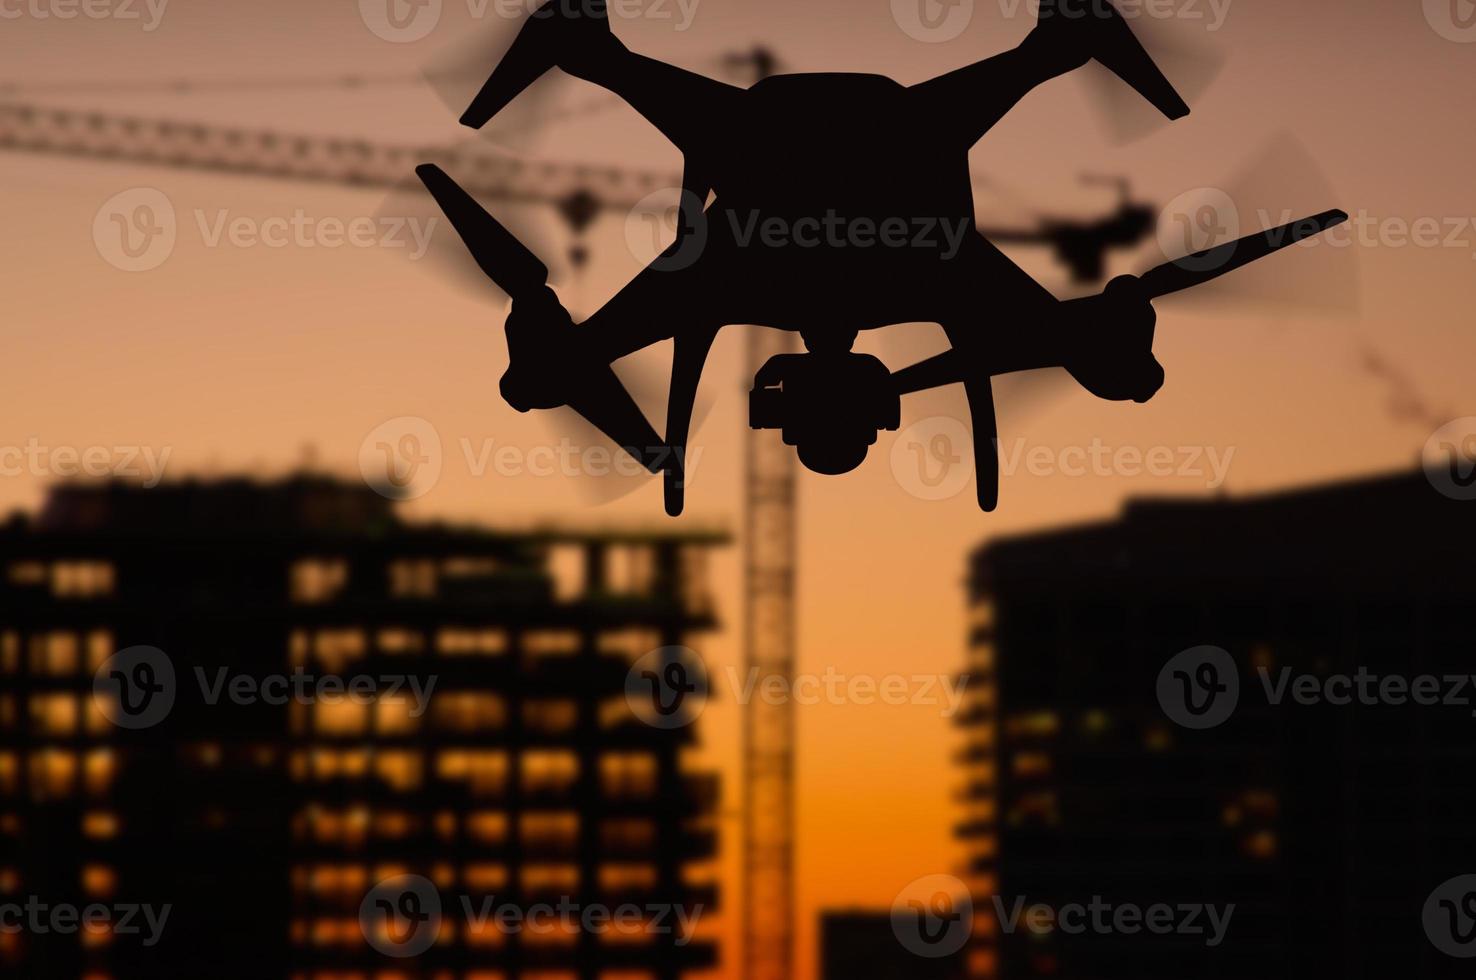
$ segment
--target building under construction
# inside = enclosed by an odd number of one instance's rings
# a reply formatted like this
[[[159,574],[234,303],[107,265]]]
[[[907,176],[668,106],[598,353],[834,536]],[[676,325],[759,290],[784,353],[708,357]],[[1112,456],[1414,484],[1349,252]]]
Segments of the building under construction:
[[[696,730],[643,724],[625,697],[632,660],[715,627],[704,562],[721,533],[517,533],[405,523],[370,489],[312,476],[265,484],[236,480],[166,484],[150,491],[117,483],[58,486],[35,518],[13,518],[0,535],[0,904],[171,905],[163,938],[151,946],[107,926],[0,934],[0,964],[9,975],[107,980],[135,977],[672,977],[713,966],[716,947],[702,920],[716,911],[716,777],[685,760]],[[425,876],[440,890],[445,916],[433,945],[417,958],[391,959],[367,943],[359,908],[375,883],[399,873]],[[460,910],[494,896],[497,904],[680,908],[698,922],[696,937],[646,926],[535,932],[466,921]],[[118,725],[94,690],[94,675],[119,651],[143,645],[162,652],[173,672],[173,705],[150,725]],[[242,696],[268,676],[379,680],[367,699]],[[434,693],[419,705],[381,680],[406,677]],[[163,670],[141,679],[164,688]]]
[[[1408,698],[1301,703],[1289,693],[1277,704],[1262,677],[1334,678],[1367,673],[1404,678],[1472,675],[1476,587],[1471,558],[1476,508],[1439,495],[1419,472],[1257,497],[1132,503],[1120,520],[996,541],[973,556],[971,685],[979,699],[964,721],[967,816],[958,832],[970,849],[975,914],[971,975],[1006,978],[1444,977],[1469,975],[1469,962],[1445,956],[1422,925],[1422,910],[1441,884],[1476,870],[1476,841],[1470,833],[1476,741],[1471,705],[1417,704]],[[1188,928],[1161,936],[1107,929],[1003,928],[993,897],[1007,910],[1017,898],[1059,909],[1066,904],[1234,903],[1234,916],[1217,946]],[[1177,725],[1159,699],[1157,680],[1171,656],[1202,645],[1219,646],[1233,658],[1239,698],[1231,714],[1210,728]]]

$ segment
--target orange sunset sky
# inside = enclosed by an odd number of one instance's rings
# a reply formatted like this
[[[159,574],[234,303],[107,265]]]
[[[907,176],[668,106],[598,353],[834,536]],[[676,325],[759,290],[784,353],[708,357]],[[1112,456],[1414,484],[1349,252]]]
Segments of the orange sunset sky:
[[[1223,487],[1200,475],[1007,473],[998,514],[979,514],[970,487],[942,502],[915,497],[886,432],[863,468],[842,478],[801,477],[800,671],[870,676],[951,674],[963,665],[965,555],[991,536],[1110,516],[1131,495],[1241,493],[1410,465],[1437,424],[1476,412],[1468,376],[1476,345],[1467,324],[1476,293],[1476,138],[1469,112],[1476,34],[1461,27],[1462,0],[1221,0],[1216,31],[1208,0],[1176,0],[1180,16],[1154,26],[1224,64],[1188,119],[1121,146],[1102,127],[1102,108],[1080,78],[1058,80],[1031,96],[973,151],[981,220],[1018,225],[1034,210],[1085,217],[1109,211],[1113,193],[1078,181],[1082,173],[1131,174],[1135,195],[1160,205],[1199,188],[1223,188],[1279,134],[1293,133],[1322,170],[1318,182],[1287,172],[1287,199],[1251,203],[1300,215],[1340,206],[1383,231],[1356,248],[1294,250],[1273,259],[1277,285],[1317,300],[1324,267],[1357,265],[1347,311],[1329,315],[1294,304],[1161,305],[1156,350],[1168,383],[1149,406],[1107,404],[1077,390],[1031,410],[1001,394],[1003,449],[1199,447],[1230,461]],[[499,304],[459,289],[391,248],[212,245],[206,231],[220,219],[373,217],[386,192],[2,151],[5,375],[0,446],[143,446],[170,453],[168,474],[285,473],[311,454],[317,466],[356,477],[361,441],[385,420],[414,415],[435,427],[444,449],[439,484],[405,508],[412,517],[515,524],[535,519],[664,523],[658,482],[597,510],[569,478],[474,474],[464,447],[537,447],[567,436],[542,417],[512,412],[495,390],[506,361]],[[421,41],[388,41],[367,28],[360,3],[212,2],[132,3],[141,19],[40,16],[56,3],[3,3],[3,100],[396,143],[458,143],[465,133],[427,86],[166,92],[145,82],[414,74],[447,45],[482,27],[465,0],[445,0],[439,24]],[[840,905],[886,906],[910,879],[954,868],[952,730],[939,705],[848,705],[799,708],[799,877],[803,976],[812,965],[815,912]],[[767,43],[791,71],[868,71],[914,82],[1014,45],[1030,27],[1029,4],[976,0],[956,38],[932,42],[911,36],[890,0],[665,0],[670,15],[619,18],[616,30],[633,49],[715,75],[726,52]],[[721,337],[703,385],[716,404],[695,442],[703,451],[682,522],[739,524],[744,391],[740,327]],[[676,172],[680,157],[641,118],[623,107],[550,125],[509,153]],[[739,661],[736,547],[715,564],[725,631],[702,645],[720,693],[703,718],[705,753],[725,774],[725,852],[737,853],[738,713],[723,671]],[[147,272],[121,272],[97,247],[93,223],[107,200],[140,187],[161,191],[177,216],[177,242],[167,261]],[[622,212],[605,212],[588,232],[591,268],[567,293],[587,313],[637,271]],[[1429,410],[1417,421],[1390,412],[1391,386],[1363,368],[1365,350],[1377,350],[1408,377]],[[904,422],[967,415],[956,387],[904,402]],[[28,471],[0,479],[0,509],[35,507],[50,477]],[[1017,262],[1062,293],[1066,276],[1045,250],[1011,247]],[[1441,245],[1421,248],[1396,232],[1424,218],[1439,222]],[[583,104],[598,91],[576,82],[549,96],[554,106]],[[1114,257],[1114,273],[1133,270],[1155,255],[1153,244]],[[943,345],[935,326],[900,326],[918,349]],[[556,245],[568,241],[550,214],[532,211]],[[664,345],[639,357],[658,367],[670,356]],[[736,923],[737,890],[729,890],[726,923]],[[1297,196],[1318,183],[1332,199]]]

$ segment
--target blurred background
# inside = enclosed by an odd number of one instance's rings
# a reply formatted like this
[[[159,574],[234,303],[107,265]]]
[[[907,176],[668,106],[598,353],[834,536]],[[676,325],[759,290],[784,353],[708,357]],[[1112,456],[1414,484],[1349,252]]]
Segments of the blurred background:
[[[1419,926],[1427,895],[1465,873],[1466,708],[1268,708],[1257,669],[1443,675],[1468,660],[1467,463],[1476,459],[1467,366],[1476,216],[1465,92],[1476,44],[1469,4],[1234,0],[1141,4],[1133,21],[1195,106],[1189,119],[1159,127],[1114,78],[1085,72],[1035,91],[972,151],[979,225],[1057,296],[1076,295],[1181,251],[1337,206],[1355,218],[1339,237],[1280,255],[1204,296],[1161,304],[1156,351],[1169,381],[1148,406],[1107,404],[1046,377],[1000,385],[1002,507],[990,516],[975,508],[961,390],[914,396],[859,470],[840,478],[784,474],[794,507],[762,509],[745,479],[745,331],[725,331],[708,366],[686,517],[662,518],[659,483],[602,475],[614,465],[563,415],[517,415],[498,398],[506,301],[457,269],[458,243],[403,183],[416,161],[460,151],[480,197],[546,256],[575,315],[593,312],[668,241],[678,155],[641,117],[584,82],[541,85],[474,141],[450,107],[526,13],[525,3],[201,4],[38,0],[8,7],[0,134],[7,174],[7,379],[0,507],[5,509],[0,784],[9,799],[0,890],[12,901],[173,903],[175,916],[159,944],[30,930],[0,935],[0,954],[23,976],[822,976],[1233,976],[1310,970],[1443,976],[1457,966]],[[636,51],[744,85],[766,71],[867,71],[913,83],[1013,46],[1034,24],[1032,3],[649,1],[618,11],[615,30]],[[1060,905],[1098,895],[1132,903],[1239,902],[1243,926],[1218,947],[999,927],[990,896]],[[458,896],[700,906],[699,941],[581,934],[544,943],[454,922]],[[195,672],[292,673],[436,676],[445,702],[408,721],[326,703],[207,705]],[[1170,657],[1203,644],[1227,650],[1251,710],[1202,731],[1169,718],[1153,685]],[[379,881],[409,874],[432,882],[448,911],[435,943],[417,956],[385,955],[358,913]],[[116,723],[92,683],[115,654],[140,645],[163,651],[178,695],[168,717],[137,729]],[[676,645],[692,649],[709,688],[699,717],[658,725],[639,713],[640,658]],[[862,339],[894,369],[945,344],[936,326],[915,323]],[[668,344],[620,364],[659,424]],[[807,683],[766,701],[749,690],[755,653]],[[145,657],[116,671],[140,683],[164,669]],[[911,911],[939,947],[907,941]],[[412,927],[425,902],[389,902]]]

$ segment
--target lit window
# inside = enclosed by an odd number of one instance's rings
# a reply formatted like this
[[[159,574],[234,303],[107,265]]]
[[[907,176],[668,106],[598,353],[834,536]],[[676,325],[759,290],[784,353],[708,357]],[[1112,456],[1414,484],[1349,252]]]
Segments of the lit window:
[[[490,844],[498,844],[506,841],[508,829],[508,820],[505,813],[491,811],[482,811],[469,814],[465,820],[465,828],[467,836],[474,841]]]
[[[19,670],[20,663],[18,634],[12,630],[8,630],[0,634],[0,673],[13,674]]]
[[[79,647],[77,635],[70,632],[56,631],[33,637],[31,647],[31,670],[37,674],[55,676],[66,676],[76,673],[79,663]]]
[[[439,653],[446,655],[495,655],[505,653],[507,648],[507,635],[503,630],[489,629],[442,628],[436,633],[436,648]]]
[[[314,639],[314,653],[317,660],[330,672],[342,672],[349,662],[364,655],[366,647],[366,639],[363,631],[357,629],[319,630]]]
[[[579,817],[577,813],[534,813],[523,815],[520,819],[520,833],[523,844],[541,847],[561,847],[572,848],[576,841],[579,829]]]
[[[110,791],[116,774],[116,765],[114,753],[108,749],[99,749],[88,752],[83,762],[84,780],[87,791],[93,795],[104,795]]]
[[[423,760],[419,753],[406,751],[387,751],[379,754],[375,761],[375,769],[380,779],[396,792],[406,792],[416,789],[421,785],[423,774]]]
[[[579,776],[579,760],[573,752],[558,750],[531,750],[522,754],[522,783],[525,790],[532,792],[557,792],[567,790]]]
[[[655,757],[648,753],[608,753],[601,757],[600,764],[602,781],[606,795],[614,797],[645,797],[653,794],[656,787],[657,766]]]
[[[23,561],[10,564],[8,571],[8,579],[12,585],[21,586],[33,586],[40,585],[46,582],[48,577],[48,569],[44,563],[33,561]]]
[[[48,749],[32,754],[29,760],[32,794],[40,801],[67,797],[74,792],[77,770],[77,760],[74,753],[57,749]]]
[[[578,723],[578,703],[571,700],[539,700],[526,702],[524,706],[524,724],[531,731],[544,734],[557,734],[571,731]]]
[[[54,596],[70,598],[89,598],[110,595],[114,588],[114,569],[110,563],[93,561],[64,561],[55,563],[52,568],[52,592]]]
[[[586,578],[587,548],[578,544],[557,544],[550,547],[547,554],[547,569],[554,585],[554,596],[556,601],[567,602],[579,597],[587,589]]]
[[[95,864],[83,866],[81,873],[82,888],[89,896],[106,897],[112,894],[116,888],[117,880],[115,872],[110,867]]]
[[[105,811],[94,811],[85,814],[82,818],[82,832],[85,837],[97,840],[104,840],[111,839],[117,836],[120,826],[116,815]]]
[[[1039,752],[1018,752],[1013,756],[1012,765],[1013,771],[1016,776],[1027,777],[1048,775],[1052,768],[1051,758],[1048,754]]]
[[[375,726],[378,733],[384,735],[392,735],[412,733],[419,728],[419,716],[413,713],[417,710],[414,702],[411,698],[401,695],[381,697],[375,704]]]
[[[107,630],[94,630],[88,633],[86,641],[87,651],[87,672],[92,673],[97,671],[108,658],[112,656],[116,649],[112,633]]]
[[[612,892],[633,891],[654,888],[657,882],[657,874],[654,866],[643,864],[604,864],[599,869],[599,884],[601,889]]]
[[[325,701],[317,702],[314,708],[314,718],[316,730],[322,733],[332,735],[362,734],[365,730],[368,718],[368,706],[349,700]]]
[[[79,713],[77,699],[71,694],[34,695],[30,700],[31,723],[36,732],[45,735],[63,735],[76,732]]]
[[[346,586],[348,578],[348,565],[343,559],[302,559],[292,565],[290,571],[290,594],[292,601],[305,604],[316,604],[330,601]]]
[[[633,661],[646,653],[663,645],[661,633],[656,630],[631,627],[627,629],[602,633],[598,636],[598,646],[600,651],[624,656]]]
[[[489,892],[502,890],[505,886],[507,881],[507,870],[502,864],[469,864],[463,869],[462,879],[468,890]]]
[[[424,639],[421,633],[412,629],[394,629],[384,629],[379,632],[377,642],[379,649],[383,652],[392,654],[417,653],[424,649]]]
[[[654,549],[648,545],[631,544],[610,546],[606,553],[606,582],[608,591],[618,594],[644,595],[650,593],[655,577],[655,562]]]
[[[437,726],[449,731],[466,732],[501,728],[505,723],[505,705],[501,698],[493,694],[466,692],[450,692],[436,695],[431,704]]]
[[[474,795],[499,795],[505,790],[509,767],[507,755],[503,752],[493,751],[447,750],[438,754],[436,763],[437,774],[441,779],[451,781],[465,781]]]
[[[579,869],[576,865],[556,864],[527,864],[522,869],[520,879],[523,888],[529,891],[553,891],[570,892],[579,888]]]
[[[521,648],[527,654],[533,656],[542,656],[565,655],[577,652],[582,647],[582,636],[577,630],[530,630],[521,636]]]
[[[1059,719],[1054,712],[1043,711],[1024,714],[1013,715],[1005,721],[1005,732],[1012,737],[1026,736],[1050,736],[1057,733],[1059,726]]]
[[[656,840],[656,828],[652,821],[642,818],[608,819],[601,826],[601,838],[603,848],[608,851],[640,852],[654,847]]]
[[[435,563],[429,560],[400,560],[389,565],[390,592],[393,596],[405,598],[420,598],[433,597],[437,590],[437,571]]]

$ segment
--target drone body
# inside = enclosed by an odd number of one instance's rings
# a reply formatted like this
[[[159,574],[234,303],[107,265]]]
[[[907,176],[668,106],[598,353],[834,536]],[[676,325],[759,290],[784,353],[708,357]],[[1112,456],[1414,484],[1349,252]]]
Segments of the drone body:
[[[546,285],[547,269],[435,165],[417,170],[482,267],[514,300],[507,324],[510,364],[501,393],[519,411],[570,405],[665,479],[666,510],[679,515],[685,500],[684,454],[698,382],[717,331],[732,323],[798,331],[808,353],[774,358],[755,377],[750,425],[781,430],[809,469],[833,475],[859,466],[881,429],[896,429],[903,394],[963,382],[973,423],[979,505],[989,511],[997,504],[998,478],[992,375],[1059,365],[1104,399],[1147,401],[1162,385],[1163,371],[1153,356],[1154,297],[1221,273],[1322,229],[1337,218],[1331,212],[1274,238],[1243,240],[1195,278],[1117,279],[1099,296],[1062,304],[976,231],[967,152],[1031,89],[1096,57],[1173,119],[1189,111],[1108,3],[1074,14],[1043,6],[1040,24],[1018,48],[915,86],[868,74],[776,74],[744,90],[631,53],[611,34],[600,3],[554,0],[534,13],[461,120],[477,128],[552,66],[600,85],[624,98],[684,152],[681,225],[676,242],[598,312],[576,326]],[[665,438],[659,437],[609,367],[613,361],[670,337],[675,344]],[[920,321],[940,323],[953,349],[897,373],[851,349],[859,330]]]

